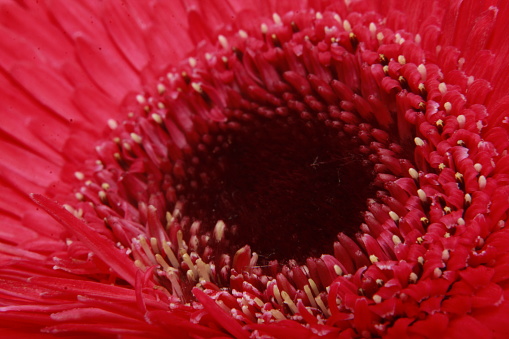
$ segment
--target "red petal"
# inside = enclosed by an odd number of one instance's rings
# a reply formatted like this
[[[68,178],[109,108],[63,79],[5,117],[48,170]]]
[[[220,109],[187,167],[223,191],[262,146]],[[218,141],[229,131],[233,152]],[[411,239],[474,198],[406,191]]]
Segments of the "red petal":
[[[133,262],[123,253],[116,247],[114,243],[95,232],[82,221],[78,219],[58,204],[43,196],[38,194],[33,194],[32,199],[43,208],[58,221],[68,228],[70,232],[74,233],[87,247],[106,263],[121,277],[133,286],[135,283],[135,274],[136,270]]]

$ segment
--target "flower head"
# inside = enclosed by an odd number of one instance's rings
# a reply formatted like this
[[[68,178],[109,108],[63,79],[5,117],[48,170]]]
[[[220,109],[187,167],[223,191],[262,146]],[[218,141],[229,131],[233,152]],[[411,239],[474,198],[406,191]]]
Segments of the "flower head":
[[[77,4],[56,1],[36,3],[3,3],[5,50],[12,51],[1,63],[7,121],[1,132],[5,153],[3,191],[13,198],[2,204],[0,291],[0,319],[16,330],[51,333],[191,337],[425,337],[501,337],[509,310],[507,299],[507,211],[509,207],[507,110],[507,18],[509,5],[450,1],[386,3],[353,1],[312,4],[304,2],[256,8],[242,1],[183,3],[171,1]]]

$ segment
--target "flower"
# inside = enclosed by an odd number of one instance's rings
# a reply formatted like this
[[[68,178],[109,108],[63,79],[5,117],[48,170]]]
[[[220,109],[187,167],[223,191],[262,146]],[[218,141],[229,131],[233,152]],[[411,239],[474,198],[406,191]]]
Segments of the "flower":
[[[507,109],[507,23],[509,7],[505,2],[447,1],[388,2],[357,1],[268,4],[265,9],[234,0],[198,3],[169,1],[107,3],[29,2],[2,2],[2,99],[6,116],[2,129],[2,195],[10,198],[1,203],[0,319],[11,332],[142,337],[397,337],[503,337],[508,313],[507,211],[509,207]]]

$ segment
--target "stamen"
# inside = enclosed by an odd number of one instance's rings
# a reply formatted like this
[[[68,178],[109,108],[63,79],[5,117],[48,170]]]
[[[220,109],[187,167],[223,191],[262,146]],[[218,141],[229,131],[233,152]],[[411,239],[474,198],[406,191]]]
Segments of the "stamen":
[[[309,284],[313,291],[314,295],[319,295],[319,293],[320,293],[316,284],[313,279],[308,279]]]
[[[134,141],[139,144],[141,144],[142,140],[142,137],[135,133],[131,133],[130,135],[133,141]]]
[[[286,291],[282,291],[281,294],[285,304],[287,304],[293,314],[297,314],[298,313],[298,309],[294,302],[291,299]]]
[[[225,231],[226,226],[224,222],[221,220],[219,220],[216,224],[214,230],[214,237],[217,242],[221,242],[221,241],[223,238]]]
[[[449,102],[445,102],[443,106],[444,106],[445,111],[448,113],[450,113],[452,109],[452,104]]]
[[[463,115],[459,115],[458,114],[457,119],[459,126],[460,130],[461,129],[465,127],[466,119],[467,118]]]
[[[479,189],[482,190],[486,187],[487,181],[485,176],[484,175],[480,175],[478,181],[479,185]]]
[[[114,130],[118,127],[118,123],[114,120],[112,119],[108,119],[107,123],[110,129]]]
[[[166,86],[165,88],[164,84],[158,83],[157,86],[157,90],[159,94],[163,94],[166,90]]]
[[[280,311],[275,309],[271,309],[270,312],[275,319],[278,320],[285,320],[286,318]]]
[[[162,118],[159,114],[153,113],[151,116],[154,121],[159,124],[162,124],[163,122]]]
[[[419,197],[422,202],[427,202],[427,196],[424,190],[420,189],[418,189],[417,192]]]
[[[421,138],[417,137],[416,138],[415,136],[414,141],[417,147],[418,146],[424,146],[424,142]]]
[[[273,13],[273,20],[276,25],[282,25],[282,21],[280,16],[276,13]]]
[[[396,235],[393,235],[392,238],[392,240],[395,246],[396,246],[402,243],[401,239]]]
[[[74,175],[77,179],[81,181],[84,180],[85,177],[83,173],[82,172],[78,172],[78,171],[74,173]]]
[[[304,286],[304,291],[306,294],[312,306],[316,308],[317,307],[318,307],[313,295],[312,296],[311,290],[308,284]]]
[[[447,87],[445,83],[441,82],[440,84],[439,82],[438,88],[441,94],[444,95],[447,93]]]
[[[408,171],[410,176],[415,180],[418,180],[419,178],[419,174],[416,169],[412,168],[411,167]]]
[[[171,264],[174,268],[179,268],[179,262],[176,257],[168,242],[163,241],[161,242],[163,249],[163,250]]]
[[[398,222],[400,219],[399,215],[393,211],[389,211],[389,215],[393,221]]]
[[[344,20],[343,23],[343,27],[346,32],[351,32],[352,30],[352,28],[350,22],[348,20]]]
[[[219,35],[218,38],[218,40],[220,44],[225,50],[229,49],[229,45],[228,41],[226,37],[222,35]]]
[[[330,317],[331,315],[331,314],[329,310],[325,305],[323,301],[320,297],[321,296],[318,296],[314,298],[316,302],[320,308],[322,312],[326,317]]]

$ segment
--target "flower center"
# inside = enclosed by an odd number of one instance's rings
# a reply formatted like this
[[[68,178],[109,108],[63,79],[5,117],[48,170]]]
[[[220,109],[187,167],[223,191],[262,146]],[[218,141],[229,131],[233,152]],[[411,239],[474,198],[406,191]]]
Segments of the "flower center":
[[[357,231],[362,220],[360,212],[366,208],[366,199],[374,191],[371,183],[374,177],[372,164],[359,154],[359,142],[348,137],[345,133],[314,119],[305,120],[299,117],[251,118],[247,121],[242,121],[214,137],[217,149],[213,158],[201,163],[196,173],[207,178],[207,182],[194,189],[189,186],[180,193],[180,198],[186,201],[184,214],[202,222],[206,229],[211,229],[218,220],[222,220],[230,227],[230,244],[247,244],[258,253],[263,261],[276,259],[286,261],[293,259],[303,263],[308,256],[318,257],[325,253],[332,253],[332,240],[340,231],[352,235]]]

